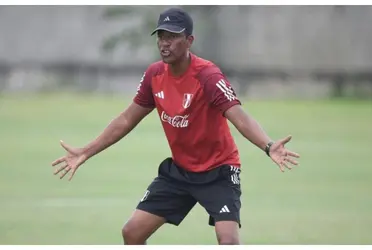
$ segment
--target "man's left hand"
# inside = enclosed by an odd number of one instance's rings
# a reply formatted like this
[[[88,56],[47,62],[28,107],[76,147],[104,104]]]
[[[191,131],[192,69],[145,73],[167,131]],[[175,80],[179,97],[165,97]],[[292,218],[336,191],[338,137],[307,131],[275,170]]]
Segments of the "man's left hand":
[[[284,172],[285,168],[292,169],[292,167],[290,164],[294,165],[298,165],[298,162],[293,159],[294,158],[300,158],[299,154],[296,153],[289,150],[285,148],[285,144],[289,142],[291,140],[292,136],[287,136],[287,137],[277,141],[273,144],[272,145],[269,151],[269,155],[272,160],[277,164],[282,172]]]

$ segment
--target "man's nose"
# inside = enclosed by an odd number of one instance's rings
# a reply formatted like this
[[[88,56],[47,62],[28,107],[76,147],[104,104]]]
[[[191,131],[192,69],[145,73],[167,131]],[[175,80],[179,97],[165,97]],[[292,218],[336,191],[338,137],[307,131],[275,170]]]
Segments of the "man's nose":
[[[171,42],[170,39],[169,39],[164,38],[160,39],[160,45],[165,47],[166,46],[170,46]]]

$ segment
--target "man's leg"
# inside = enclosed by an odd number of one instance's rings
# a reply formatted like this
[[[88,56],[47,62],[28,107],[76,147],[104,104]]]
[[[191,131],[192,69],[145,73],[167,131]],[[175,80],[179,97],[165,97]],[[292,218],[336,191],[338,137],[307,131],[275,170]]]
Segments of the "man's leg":
[[[241,195],[240,182],[240,169],[229,166],[224,166],[220,169],[212,170],[213,171],[219,171],[219,177],[214,181],[204,184],[193,189],[193,196],[206,210],[210,216],[209,219],[209,225],[215,226],[216,235],[219,244],[240,244],[239,236],[240,220],[240,213],[241,203],[240,199]]]
[[[154,215],[144,211],[139,210],[135,210],[131,217],[128,221],[124,226],[122,230],[122,234],[125,245],[145,245],[148,238],[159,228],[166,222],[165,218]]]
[[[233,221],[219,221],[215,222],[215,229],[218,242],[221,245],[240,245],[239,234],[239,225],[237,222]]]
[[[150,184],[132,216],[123,228],[122,232],[123,234],[124,244],[145,244],[147,239],[160,227],[165,223],[172,224],[178,226],[183,220],[196,203],[196,200],[191,196],[187,187],[182,183],[172,178],[168,173],[171,162],[169,159],[162,162],[159,167],[159,176]]]

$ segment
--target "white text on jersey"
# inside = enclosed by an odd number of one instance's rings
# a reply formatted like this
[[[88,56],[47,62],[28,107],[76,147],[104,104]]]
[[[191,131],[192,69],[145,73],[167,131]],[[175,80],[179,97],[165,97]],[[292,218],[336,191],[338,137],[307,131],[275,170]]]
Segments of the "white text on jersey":
[[[163,111],[162,110],[161,116],[161,120],[168,123],[174,127],[177,128],[183,128],[188,127],[189,122],[187,119],[189,115],[181,116],[177,115],[173,117],[172,117],[168,115]]]

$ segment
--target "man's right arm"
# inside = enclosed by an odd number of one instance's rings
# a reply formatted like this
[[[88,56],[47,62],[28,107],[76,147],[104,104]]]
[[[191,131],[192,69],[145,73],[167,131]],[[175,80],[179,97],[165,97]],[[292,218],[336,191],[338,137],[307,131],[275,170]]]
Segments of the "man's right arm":
[[[152,108],[146,108],[139,105],[133,102],[129,107],[118,116],[110,122],[108,126],[104,130],[98,137],[83,148],[83,151],[86,159],[88,159],[104,150],[117,142],[127,135],[131,131],[136,127],[138,123],[152,111]]]
[[[137,89],[136,97],[135,95],[132,103],[129,107],[113,120],[110,123],[98,137],[83,148],[84,158],[88,159],[109,147],[117,142],[127,135],[131,131],[137,126],[139,122],[151,112],[155,107],[155,102],[152,94],[152,90],[151,83],[154,67],[150,66],[144,74]]]

